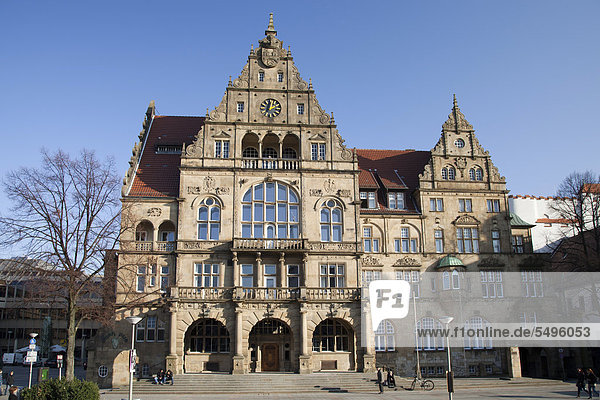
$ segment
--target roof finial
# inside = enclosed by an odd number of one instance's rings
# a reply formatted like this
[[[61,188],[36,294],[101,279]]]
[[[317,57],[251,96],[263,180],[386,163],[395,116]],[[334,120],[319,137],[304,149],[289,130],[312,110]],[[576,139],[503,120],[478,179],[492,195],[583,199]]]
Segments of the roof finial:
[[[453,94],[453,108],[457,108],[458,106],[456,96],[456,94]]]
[[[273,13],[270,13],[269,22],[269,24],[267,29],[265,32],[266,36],[267,35],[270,33],[274,34],[275,36],[277,33],[277,32],[274,27],[273,18]]]
[[[209,109],[207,106],[206,111],[206,117],[209,117]]]
[[[312,90],[313,88],[312,82],[312,78],[309,78],[309,90]]]

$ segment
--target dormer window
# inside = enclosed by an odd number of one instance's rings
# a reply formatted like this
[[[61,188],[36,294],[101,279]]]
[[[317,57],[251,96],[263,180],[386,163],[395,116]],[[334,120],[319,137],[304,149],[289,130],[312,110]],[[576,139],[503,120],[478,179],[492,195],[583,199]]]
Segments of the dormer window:
[[[265,76],[263,71],[260,71],[258,74],[258,81],[260,82],[264,82],[264,78]]]
[[[394,209],[405,209],[405,202],[404,193],[400,192],[390,192],[392,193],[388,193],[388,204],[389,208]]]
[[[371,192],[361,191],[360,194],[361,204],[361,208],[366,208],[373,209],[377,208],[377,204],[376,199],[375,192]]]
[[[465,145],[465,141],[459,138],[454,141],[454,145],[458,148],[463,148]]]
[[[158,145],[156,148],[156,154],[181,154],[182,150],[182,146],[180,145]]]

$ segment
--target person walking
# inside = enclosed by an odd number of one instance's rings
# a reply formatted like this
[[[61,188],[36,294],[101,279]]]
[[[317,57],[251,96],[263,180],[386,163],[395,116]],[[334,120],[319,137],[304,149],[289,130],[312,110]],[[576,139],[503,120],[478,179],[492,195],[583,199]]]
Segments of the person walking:
[[[587,392],[585,388],[586,386],[586,375],[582,368],[578,368],[577,371],[577,379],[576,383],[577,391],[577,398],[579,398],[582,390],[587,393]]]
[[[11,370],[8,375],[6,379],[6,389],[5,394],[8,393],[9,389],[14,386],[14,371]]]
[[[383,380],[381,368],[377,368],[377,381],[379,388],[379,394],[382,394],[383,392]]]
[[[598,396],[598,393],[595,388],[596,382],[597,382],[597,378],[592,369],[590,368],[589,367],[586,374],[586,378],[588,386],[588,398],[592,398],[593,397],[593,393],[596,393]]]

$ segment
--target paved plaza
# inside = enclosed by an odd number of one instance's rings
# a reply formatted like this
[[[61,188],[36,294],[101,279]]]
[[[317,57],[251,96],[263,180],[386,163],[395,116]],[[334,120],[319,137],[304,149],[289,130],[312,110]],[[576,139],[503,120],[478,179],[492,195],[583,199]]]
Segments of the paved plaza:
[[[329,399],[333,400],[352,399],[358,400],[367,399],[447,399],[449,394],[443,389],[435,389],[431,392],[417,391],[412,392],[401,389],[397,391],[387,391],[382,395],[375,393],[360,393],[356,394],[348,393],[320,393],[298,394],[273,394],[247,395],[243,394],[233,395],[217,395],[213,394],[207,395],[198,394],[188,395],[179,394],[167,395],[163,394],[138,396],[134,395],[134,399],[147,400],[168,400],[172,399],[183,400],[210,399],[219,400],[236,399],[245,400],[266,399],[270,400],[289,399]],[[454,399],[518,399],[522,400],[535,399],[564,399],[576,397],[575,385],[568,383],[559,383],[554,385],[509,387],[500,385],[494,388],[472,388],[459,390],[454,393]],[[101,400],[117,400],[126,399],[128,395],[105,393],[101,395]]]

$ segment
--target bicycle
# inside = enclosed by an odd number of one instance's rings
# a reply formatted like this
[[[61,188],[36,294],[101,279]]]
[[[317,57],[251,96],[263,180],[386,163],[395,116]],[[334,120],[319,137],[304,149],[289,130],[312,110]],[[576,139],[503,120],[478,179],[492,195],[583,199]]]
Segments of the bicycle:
[[[414,390],[417,383],[419,383],[419,385],[423,390],[430,391],[434,389],[434,382],[430,380],[421,378],[415,376],[411,384],[410,390]]]

